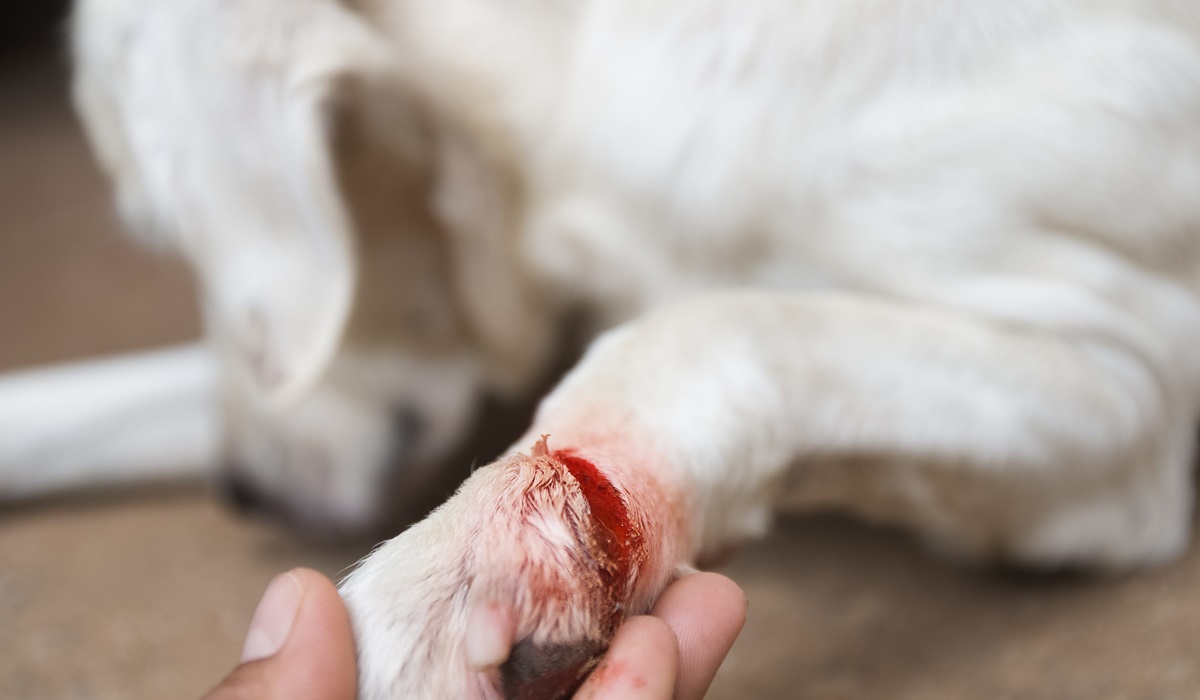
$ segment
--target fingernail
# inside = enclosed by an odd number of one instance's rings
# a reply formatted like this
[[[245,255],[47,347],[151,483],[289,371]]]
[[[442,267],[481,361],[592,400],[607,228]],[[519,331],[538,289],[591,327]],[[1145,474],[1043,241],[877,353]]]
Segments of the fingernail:
[[[299,580],[289,572],[275,577],[267,588],[253,616],[245,641],[241,657],[241,663],[258,660],[272,656],[278,652],[286,641],[296,616],[303,593]]]

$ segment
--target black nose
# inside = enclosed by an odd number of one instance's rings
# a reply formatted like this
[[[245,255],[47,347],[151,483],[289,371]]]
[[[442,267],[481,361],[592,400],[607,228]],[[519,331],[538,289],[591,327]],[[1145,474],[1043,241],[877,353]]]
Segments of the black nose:
[[[261,492],[249,481],[236,475],[227,475],[221,477],[218,483],[218,490],[222,499],[240,513],[248,513],[261,510],[265,500]]]
[[[411,454],[416,448],[426,430],[426,422],[421,413],[409,406],[401,406],[393,409],[391,417],[392,430],[402,455]]]

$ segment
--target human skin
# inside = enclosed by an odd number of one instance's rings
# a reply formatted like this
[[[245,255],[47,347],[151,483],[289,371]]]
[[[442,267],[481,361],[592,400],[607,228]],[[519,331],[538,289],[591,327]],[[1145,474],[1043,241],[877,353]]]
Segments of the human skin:
[[[603,662],[576,694],[576,700],[600,700],[620,698],[630,700],[696,700],[701,699],[745,622],[746,602],[743,593],[731,580],[718,574],[702,573],[681,578],[666,590],[649,615],[633,617],[619,629]],[[354,643],[349,618],[335,586],[326,576],[309,569],[295,569],[272,580],[251,622],[240,663],[202,700],[354,700],[357,691]]]

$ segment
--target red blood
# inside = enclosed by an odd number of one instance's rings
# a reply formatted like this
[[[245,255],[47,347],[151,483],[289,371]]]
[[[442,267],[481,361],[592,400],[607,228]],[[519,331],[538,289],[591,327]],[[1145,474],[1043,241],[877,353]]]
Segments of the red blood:
[[[628,686],[634,689],[642,689],[648,685],[647,679],[637,674],[630,674],[628,661],[623,660],[606,660],[591,674],[590,681],[596,689],[616,690],[620,688],[620,683],[624,680]]]
[[[559,450],[552,453],[552,457],[564,465],[577,481],[590,507],[595,526],[593,534],[607,562],[601,562],[600,571],[604,583],[614,596],[623,595],[633,559],[640,556],[642,548],[642,536],[632,523],[626,504],[610,480],[592,463],[569,450]]]
[[[623,660],[606,660],[592,673],[590,678],[595,687],[602,689],[613,689],[621,678],[627,671],[628,662]]]

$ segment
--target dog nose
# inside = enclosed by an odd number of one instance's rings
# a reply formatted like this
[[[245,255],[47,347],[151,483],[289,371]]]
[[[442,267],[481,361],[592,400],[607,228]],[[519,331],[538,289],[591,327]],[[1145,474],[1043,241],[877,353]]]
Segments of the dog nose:
[[[400,447],[400,451],[405,454],[411,453],[415,448],[426,430],[426,421],[417,409],[407,406],[401,406],[393,409],[391,418],[393,432]]]
[[[222,499],[238,512],[243,513],[250,513],[261,509],[265,501],[262,493],[251,483],[245,479],[235,475],[225,475],[220,478],[218,485],[218,490]]]

